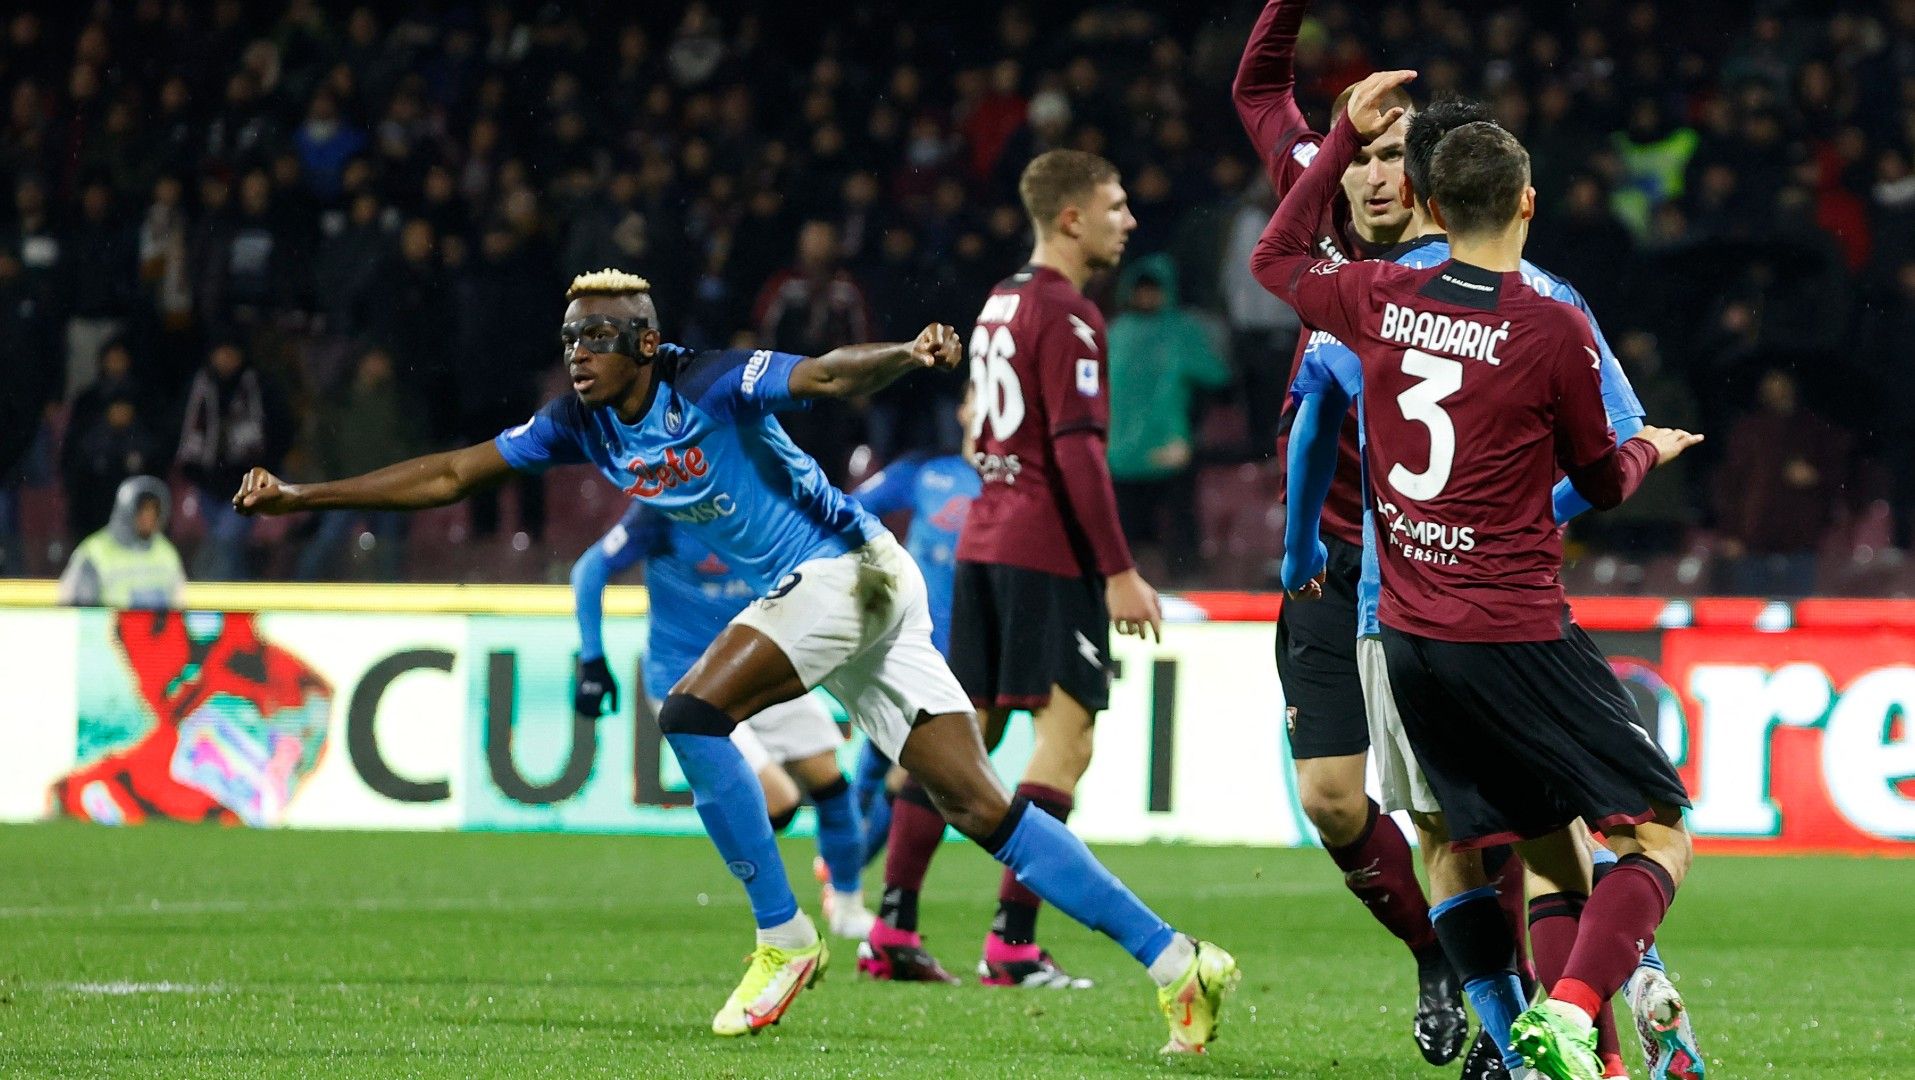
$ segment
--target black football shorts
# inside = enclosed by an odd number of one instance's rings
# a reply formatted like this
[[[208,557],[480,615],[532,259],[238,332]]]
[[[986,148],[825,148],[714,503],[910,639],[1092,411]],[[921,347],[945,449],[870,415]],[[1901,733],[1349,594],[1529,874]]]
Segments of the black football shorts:
[[[954,574],[949,663],[973,703],[980,708],[1037,709],[1050,702],[1053,687],[1060,687],[1093,714],[1108,706],[1111,675],[1108,614],[1102,577],[1066,577],[1015,566],[958,561]]]
[[[1508,643],[1442,642],[1383,627],[1382,638],[1392,691],[1408,739],[1443,812],[1454,847],[1475,848],[1547,835],[1579,817],[1594,829],[1649,820],[1655,805],[1687,807],[1690,800],[1679,776],[1651,735],[1637,724],[1637,709],[1603,655],[1583,630],[1571,623],[1560,640]]]
[[[1356,654],[1357,595],[1362,563],[1362,547],[1326,535],[1328,559],[1322,598],[1312,601],[1283,601],[1277,626],[1276,659],[1286,707],[1285,723],[1294,759],[1348,756],[1366,752],[1371,744]]]

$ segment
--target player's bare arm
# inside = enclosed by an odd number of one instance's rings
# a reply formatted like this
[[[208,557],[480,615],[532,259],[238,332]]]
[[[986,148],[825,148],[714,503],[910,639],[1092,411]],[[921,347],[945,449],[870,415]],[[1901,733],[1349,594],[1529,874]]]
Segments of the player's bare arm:
[[[512,471],[493,442],[489,441],[461,449],[421,456],[352,478],[305,484],[288,484],[265,469],[254,467],[244,477],[232,503],[240,513],[276,515],[299,511],[341,509],[414,511],[451,504],[503,480]]]
[[[841,347],[819,357],[805,359],[791,370],[790,393],[799,398],[853,397],[875,393],[910,372],[927,369],[952,370],[964,356],[955,329],[947,324],[930,324],[912,342],[863,344]]]
[[[1308,5],[1307,0],[1269,0],[1250,33],[1231,89],[1238,116],[1260,155],[1266,156],[1280,150],[1285,137],[1309,130],[1307,122],[1295,103],[1294,55],[1297,37]]]

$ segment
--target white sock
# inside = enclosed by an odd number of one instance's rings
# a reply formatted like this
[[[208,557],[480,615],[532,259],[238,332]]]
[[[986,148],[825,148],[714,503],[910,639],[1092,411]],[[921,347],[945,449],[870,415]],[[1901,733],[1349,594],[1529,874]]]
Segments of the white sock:
[[[757,929],[757,941],[761,944],[769,944],[788,951],[792,951],[812,947],[819,939],[815,926],[801,909],[793,918],[775,926]]]
[[[1184,974],[1195,956],[1195,940],[1179,932],[1157,957],[1147,966],[1150,975],[1159,987],[1169,986]]]
[[[862,889],[848,892],[834,890],[834,911],[850,911],[864,908]]]

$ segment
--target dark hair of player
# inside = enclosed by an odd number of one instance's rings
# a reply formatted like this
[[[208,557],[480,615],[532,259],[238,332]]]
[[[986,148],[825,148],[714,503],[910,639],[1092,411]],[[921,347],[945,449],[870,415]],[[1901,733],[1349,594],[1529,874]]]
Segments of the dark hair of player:
[[[1495,122],[1487,105],[1481,102],[1452,96],[1441,98],[1412,114],[1406,130],[1404,168],[1415,198],[1426,203],[1432,190],[1431,168],[1437,146],[1448,133],[1467,124]]]
[[[1018,188],[1021,200],[1040,236],[1050,232],[1058,214],[1074,202],[1085,197],[1099,184],[1118,179],[1119,173],[1115,165],[1098,155],[1078,150],[1060,149],[1042,153],[1027,165],[1020,178]]]
[[[1500,232],[1518,214],[1523,194],[1530,184],[1529,154],[1512,134],[1491,122],[1479,121],[1461,126],[1442,137],[1432,156],[1430,200],[1451,236],[1485,235]]]

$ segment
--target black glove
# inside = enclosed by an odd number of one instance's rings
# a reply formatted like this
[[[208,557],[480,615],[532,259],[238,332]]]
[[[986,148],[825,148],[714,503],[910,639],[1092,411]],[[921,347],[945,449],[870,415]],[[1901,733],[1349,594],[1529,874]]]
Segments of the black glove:
[[[618,707],[618,687],[603,657],[579,662],[575,679],[574,706],[577,714],[597,718],[609,710],[616,713]]]

